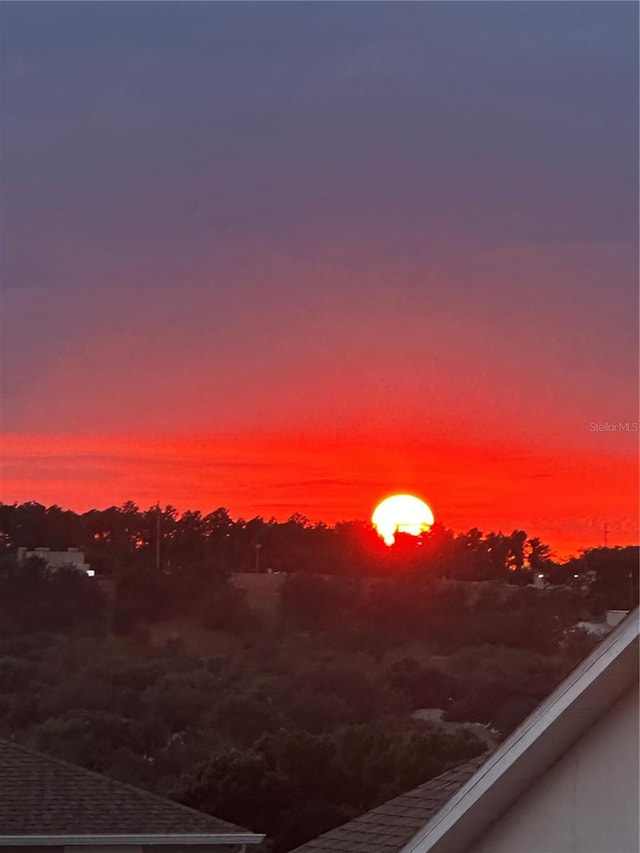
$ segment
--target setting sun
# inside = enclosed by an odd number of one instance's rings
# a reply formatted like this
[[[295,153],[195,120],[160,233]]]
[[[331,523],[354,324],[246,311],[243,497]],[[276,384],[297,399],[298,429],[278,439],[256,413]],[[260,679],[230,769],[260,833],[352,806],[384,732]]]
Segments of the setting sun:
[[[372,516],[372,521],[378,532],[387,545],[392,545],[395,539],[395,532],[406,533],[417,536],[429,529],[434,522],[433,512],[425,502],[414,496],[405,494],[400,494],[386,498],[376,508]]]

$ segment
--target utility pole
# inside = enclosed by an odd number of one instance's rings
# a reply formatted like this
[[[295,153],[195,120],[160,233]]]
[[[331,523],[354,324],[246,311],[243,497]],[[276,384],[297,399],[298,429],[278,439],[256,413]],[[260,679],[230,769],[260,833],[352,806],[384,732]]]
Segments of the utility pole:
[[[255,565],[255,569],[256,573],[260,573],[260,563],[259,559],[260,555],[261,544],[257,543],[255,546],[256,552]]]
[[[160,567],[160,505],[158,500],[157,504],[156,521],[156,570],[159,571]]]
[[[607,548],[608,546],[608,535],[609,529],[608,524],[609,523],[605,522],[604,529],[604,547]]]

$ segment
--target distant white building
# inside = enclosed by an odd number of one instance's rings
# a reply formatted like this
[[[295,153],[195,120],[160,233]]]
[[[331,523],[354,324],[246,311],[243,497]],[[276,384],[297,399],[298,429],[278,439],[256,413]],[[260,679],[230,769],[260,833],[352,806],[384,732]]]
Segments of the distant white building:
[[[42,559],[49,568],[54,569],[64,566],[72,566],[90,576],[95,574],[89,564],[85,563],[85,554],[77,548],[69,548],[65,551],[53,551],[47,547],[38,547],[32,550],[25,547],[18,547],[18,558],[20,561],[35,557]]]

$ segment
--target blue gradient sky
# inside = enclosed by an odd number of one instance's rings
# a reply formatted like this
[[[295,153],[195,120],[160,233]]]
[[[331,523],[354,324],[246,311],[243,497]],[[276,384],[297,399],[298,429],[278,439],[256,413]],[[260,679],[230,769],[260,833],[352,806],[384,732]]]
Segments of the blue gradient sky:
[[[36,459],[39,436],[143,435],[228,437],[294,429],[312,436],[346,433],[422,449],[446,439],[491,455],[495,447],[520,444],[554,452],[634,459],[635,436],[595,434],[587,426],[592,421],[637,421],[638,139],[638,6],[619,2],[495,3],[58,3],[5,3],[2,11],[3,309],[3,429],[13,436],[32,436]],[[2,497],[22,498],[28,483],[39,493],[38,465],[22,461]],[[59,476],[60,503],[80,501]],[[578,474],[562,485],[569,496],[581,487]],[[367,513],[350,497],[344,515]],[[203,484],[192,501],[208,501]]]

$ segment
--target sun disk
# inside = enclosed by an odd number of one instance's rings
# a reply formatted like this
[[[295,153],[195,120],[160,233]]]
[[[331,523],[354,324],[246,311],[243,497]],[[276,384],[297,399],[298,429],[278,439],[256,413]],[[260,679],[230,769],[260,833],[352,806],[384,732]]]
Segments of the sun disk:
[[[398,494],[384,499],[375,509],[372,516],[372,522],[387,545],[392,545],[395,540],[395,533],[399,532],[406,533],[416,536],[429,529],[434,523],[434,515],[430,508],[425,502],[414,496],[405,494]]]

